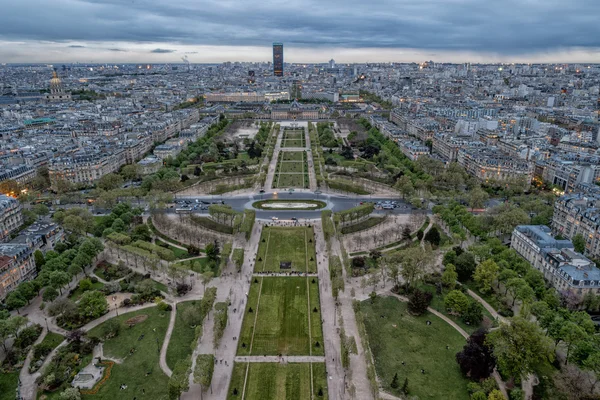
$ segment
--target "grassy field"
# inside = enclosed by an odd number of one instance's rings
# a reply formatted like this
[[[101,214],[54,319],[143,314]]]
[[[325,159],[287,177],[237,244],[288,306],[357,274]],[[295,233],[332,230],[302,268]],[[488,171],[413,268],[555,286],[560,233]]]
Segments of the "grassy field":
[[[294,228],[274,227],[265,227],[262,232],[254,270],[257,271],[284,272],[289,271],[316,272],[316,259],[314,243],[314,235],[312,227],[298,227]],[[280,262],[292,262],[291,270],[280,270]]]
[[[203,257],[201,258],[196,258],[192,260],[177,262],[174,263],[174,264],[193,271],[199,273],[203,273],[206,265],[208,264],[208,259],[207,257]]]
[[[122,363],[114,365],[111,376],[95,395],[81,396],[85,399],[95,399],[150,398],[167,398],[167,389],[168,377],[164,375],[159,365],[159,350],[162,345],[169,321],[169,313],[162,313],[155,307],[121,315],[115,319],[123,324],[119,335],[104,342],[104,354],[108,357],[121,359]],[[147,319],[131,328],[127,327],[124,322],[137,315],[148,315]],[[102,325],[91,330],[91,334],[100,335]],[[120,391],[120,384],[126,384],[128,388]],[[131,349],[135,349],[133,354],[129,354]],[[142,394],[142,389],[146,390],[146,395]]]
[[[324,364],[312,364],[312,372],[313,378],[311,386],[311,363],[292,363],[288,364],[266,363],[235,363],[233,375],[228,394],[228,399],[241,399],[244,392],[244,400],[304,400],[313,398],[318,399],[328,399]],[[247,381],[244,386],[244,377],[248,367]],[[234,389],[238,391],[238,395],[233,395]],[[322,395],[319,395],[319,388]]]
[[[250,291],[238,347],[238,355],[310,355],[310,346],[316,355],[321,355],[323,345],[320,310],[317,306],[317,312],[309,311],[307,292],[311,286],[318,287],[317,279],[312,283],[313,278],[295,277],[262,277],[253,279]],[[310,335],[313,331],[316,336],[312,343]],[[318,301],[318,297],[312,293],[314,301]],[[315,346],[316,341],[320,341],[320,348]],[[309,317],[312,325],[309,329]],[[315,304],[311,299],[311,305]],[[251,307],[253,312],[248,311]]]
[[[84,291],[78,286],[69,297],[70,300],[74,301],[78,301],[81,297],[83,295]],[[92,283],[91,289],[89,290],[101,290],[104,286],[104,284],[100,282],[95,282],[97,283]]]
[[[304,160],[305,159],[303,151],[282,151],[280,154],[280,161],[296,161],[300,162]]]
[[[195,337],[195,329],[185,323],[182,317],[184,311],[188,308],[194,307],[195,301],[189,301],[185,302],[177,303],[177,311],[175,323],[173,330],[175,333],[171,337],[167,350],[166,358],[167,364],[173,371],[177,362],[192,354],[191,344]]]
[[[297,174],[281,173],[283,174],[275,174],[273,188],[304,188],[308,184],[308,180],[304,175],[299,173]]]
[[[453,315],[448,312],[445,305],[444,298],[448,291],[449,290],[445,289],[442,294],[438,294],[435,286],[426,284],[419,284],[419,289],[426,291],[432,294],[432,300],[430,304],[431,308],[445,315],[453,321],[469,334],[473,333],[475,331],[481,327],[481,325],[477,326],[471,325],[466,324],[459,316]],[[495,320],[494,319],[489,312],[483,307],[483,315],[491,321]],[[467,294],[466,294],[468,298],[472,298]]]
[[[177,259],[184,259],[192,257],[187,251],[171,245],[168,247],[174,254]]]
[[[16,391],[18,383],[19,377],[19,370],[12,372],[4,372],[0,373],[0,400],[14,400],[16,397]]]
[[[421,399],[462,399],[467,400],[469,396],[466,388],[468,381],[463,377],[454,356],[465,345],[465,340],[454,328],[429,312],[416,318],[408,313],[406,304],[393,297],[377,297],[372,305],[370,301],[360,303],[361,312],[365,315],[364,320],[370,347],[373,353],[377,373],[385,390],[396,395],[400,395],[400,389],[394,389],[390,387],[394,374],[398,373],[400,387],[408,377],[409,395],[414,395]],[[431,326],[426,324],[427,320],[432,321]],[[421,369],[425,369],[425,374],[421,374]]]
[[[50,345],[53,349],[57,347],[60,343],[62,343],[65,338],[65,337],[57,333],[51,332],[49,331],[42,341],[41,344],[48,345]]]

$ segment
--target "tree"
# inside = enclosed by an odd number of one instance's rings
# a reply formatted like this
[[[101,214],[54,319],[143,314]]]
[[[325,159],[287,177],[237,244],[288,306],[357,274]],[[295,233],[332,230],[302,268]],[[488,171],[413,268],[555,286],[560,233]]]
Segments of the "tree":
[[[108,304],[104,295],[100,292],[95,290],[91,290],[84,293],[81,298],[78,304],[78,311],[81,316],[87,319],[94,319],[100,317],[108,311]]]
[[[108,320],[102,324],[100,330],[101,330],[101,334],[104,339],[108,339],[113,337],[118,336],[119,333],[121,328],[121,323],[115,319],[113,318]]]
[[[446,308],[455,313],[461,315],[466,312],[469,305],[469,300],[465,294],[457,290],[453,290],[446,295],[444,299],[444,303]]]
[[[19,195],[21,190],[19,184],[14,180],[8,179],[10,180],[5,180],[1,182],[0,183],[0,193],[8,195],[15,196]]]
[[[32,211],[36,214],[40,216],[45,216],[49,214],[49,209],[45,204],[41,204],[41,203],[32,207]]]
[[[421,315],[425,313],[431,302],[432,298],[432,294],[428,292],[419,290],[415,288],[409,296],[408,308],[411,313],[415,315]]]
[[[98,180],[97,185],[100,188],[107,191],[116,189],[120,187],[123,183],[123,179],[119,174],[110,173],[103,176]]]
[[[406,395],[409,393],[408,383],[409,384],[408,378],[406,377],[403,384],[401,391]]]
[[[400,274],[409,287],[413,287],[424,275],[428,270],[433,260],[433,252],[427,250],[420,247],[412,247],[405,250],[400,254],[399,258],[401,262]]]
[[[78,388],[71,387],[66,389],[59,395],[60,400],[80,400],[81,396]]]
[[[550,339],[546,337],[537,324],[518,317],[512,319],[510,323],[501,323],[500,328],[487,334],[486,344],[493,346],[493,353],[496,358],[499,369],[506,375],[518,378],[530,373],[534,372],[535,368],[539,363],[554,359],[553,347]]]
[[[51,302],[55,300],[58,296],[59,294],[57,290],[53,287],[49,286],[44,289],[44,290],[42,298],[44,302]]]
[[[432,246],[436,247],[440,246],[441,236],[437,228],[437,227],[434,226],[425,234],[424,239],[425,241],[429,242]]]
[[[391,384],[390,382],[390,387],[396,389],[399,387],[398,376],[398,375],[396,372],[393,377]]]
[[[214,243],[210,243],[206,245],[205,251],[208,259],[214,261],[218,261],[219,256],[220,252],[219,248],[216,242]]]
[[[462,348],[464,349],[456,354],[456,359],[463,374],[474,381],[480,381],[489,377],[492,373],[495,367],[496,363],[495,359],[492,353],[492,348],[486,343],[486,339],[488,332],[484,329],[480,329],[472,333],[467,340],[467,344]]]
[[[483,319],[483,306],[479,302],[475,301],[470,301],[468,307],[463,313],[461,317],[464,322],[470,325],[479,325]]]
[[[92,283],[90,279],[82,279],[79,283],[79,288],[84,292],[92,289]]]
[[[43,254],[40,250],[36,250],[34,253],[34,258],[37,271],[39,272],[44,265],[45,263],[45,259]]]
[[[469,205],[471,209],[482,209],[489,197],[487,193],[479,187],[472,190],[469,194]]]
[[[62,287],[67,284],[70,280],[70,278],[69,274],[63,271],[55,270],[57,271],[52,271],[49,276],[50,278],[50,284],[62,294]]]
[[[405,240],[411,240],[411,229],[409,225],[407,224],[408,225],[404,225],[402,232],[402,239]]]
[[[470,280],[475,270],[476,264],[475,259],[472,253],[468,252],[464,252],[457,257],[454,264],[458,275],[458,280],[461,282],[466,282]]]
[[[488,400],[507,400],[503,394],[500,390],[495,389],[491,391],[488,396]]]
[[[130,164],[124,166],[121,171],[121,174],[125,180],[130,181],[137,179],[139,176],[139,169],[137,164]]]
[[[565,360],[565,364],[568,364],[569,356],[572,348],[574,344],[580,341],[585,339],[587,336],[587,332],[577,324],[571,321],[567,321],[562,327],[560,331],[560,335],[567,348],[567,352]]]
[[[11,335],[17,338],[19,337],[19,331],[26,325],[28,321],[26,317],[20,316],[13,316],[6,320],[6,325],[5,327]]]
[[[446,287],[452,290],[455,288],[457,279],[458,277],[455,266],[452,264],[447,264],[441,277],[442,284]]]
[[[203,314],[195,307],[188,307],[183,311],[182,316],[183,321],[188,325],[188,326],[193,327],[200,325],[202,322],[202,316]]]
[[[27,304],[27,300],[23,298],[21,294],[16,291],[12,291],[14,292],[9,293],[5,301],[5,303],[8,308],[12,310],[16,309],[18,312],[18,308],[19,309]]]
[[[474,273],[473,278],[482,292],[485,293],[489,292],[491,290],[493,282],[498,278],[499,268],[497,264],[493,260],[489,259],[481,263],[477,266]]]
[[[578,233],[579,234],[574,235],[572,239],[572,241],[575,251],[579,253],[584,253],[586,244],[585,237],[584,239],[583,235]]]

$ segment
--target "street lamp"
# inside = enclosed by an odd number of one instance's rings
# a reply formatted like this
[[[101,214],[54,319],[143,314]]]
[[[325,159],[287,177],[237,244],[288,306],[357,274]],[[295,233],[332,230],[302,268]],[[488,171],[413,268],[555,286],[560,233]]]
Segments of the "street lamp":
[[[44,317],[46,325],[47,331],[49,331],[49,329],[47,319],[48,318]]]

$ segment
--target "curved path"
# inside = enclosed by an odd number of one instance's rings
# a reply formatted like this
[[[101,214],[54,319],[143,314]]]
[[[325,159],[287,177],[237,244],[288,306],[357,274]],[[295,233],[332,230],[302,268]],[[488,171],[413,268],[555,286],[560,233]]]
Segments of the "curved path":
[[[171,304],[172,308],[169,324],[164,339],[161,349],[160,354],[160,358],[159,363],[162,370],[168,377],[171,377],[172,372],[167,363],[166,358],[168,346],[173,332],[174,324],[175,326],[177,307],[177,302]]]

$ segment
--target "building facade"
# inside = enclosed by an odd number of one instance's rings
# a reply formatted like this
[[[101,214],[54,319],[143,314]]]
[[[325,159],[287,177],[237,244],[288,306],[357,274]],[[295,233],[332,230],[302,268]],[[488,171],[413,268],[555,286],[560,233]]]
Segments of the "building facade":
[[[523,225],[516,227],[512,234],[511,247],[534,267],[541,272],[554,288],[560,291],[569,291],[580,296],[588,292],[600,294],[600,271],[593,262],[581,254],[574,251],[572,242],[568,240],[559,240],[552,237],[550,228],[542,225]]]
[[[581,234],[585,240],[585,253],[591,257],[596,258],[600,258],[600,189],[596,193],[592,192],[585,193],[581,192],[564,195],[557,199],[554,204],[554,212],[552,222],[552,230],[557,234],[565,237],[571,239],[577,234]]]
[[[28,245],[8,244],[0,244],[0,300],[3,300],[9,292],[13,290],[22,282],[34,279],[37,275],[32,249]]]
[[[284,68],[283,47],[283,43],[273,43],[273,72],[274,76],[282,77],[284,74]]]
[[[522,178],[527,186],[530,185],[533,174],[533,164],[523,160],[518,160],[503,154],[493,147],[486,147],[477,149],[463,148],[459,150],[457,157],[458,164],[462,165],[469,174],[485,182],[500,182],[513,180],[516,178]]]
[[[14,232],[23,224],[22,207],[21,203],[16,199],[4,195],[0,195],[0,242],[6,241],[9,238],[10,234]]]

